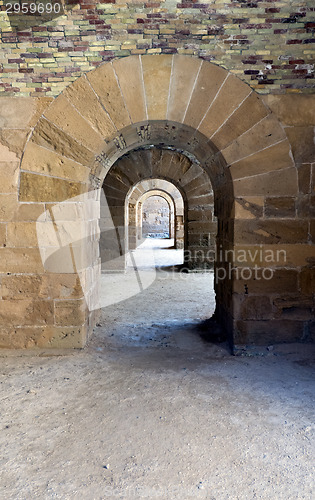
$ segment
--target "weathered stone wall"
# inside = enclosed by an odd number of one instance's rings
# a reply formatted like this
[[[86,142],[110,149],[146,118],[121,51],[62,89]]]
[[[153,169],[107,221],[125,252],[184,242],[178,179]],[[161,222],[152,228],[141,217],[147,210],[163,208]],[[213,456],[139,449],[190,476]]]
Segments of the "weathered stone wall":
[[[232,339],[235,345],[309,339],[314,335],[314,195],[315,189],[314,126],[314,95],[269,95],[261,99],[239,80],[222,69],[194,58],[170,58],[161,55],[162,59],[148,58],[139,63],[138,59],[121,59],[114,63],[119,78],[117,83],[111,64],[105,65],[70,87],[68,93],[55,100],[44,98],[0,98],[1,139],[0,250],[1,289],[0,314],[1,347],[55,346],[83,346],[94,318],[87,310],[77,273],[50,273],[43,268],[36,237],[36,219],[48,209],[53,209],[57,202],[76,196],[94,186],[99,186],[109,168],[120,156],[143,145],[163,143],[170,147],[184,150],[196,157],[211,176],[218,219],[219,248],[249,251],[286,250],[286,260],[275,263],[273,279],[265,281],[232,276],[232,280],[219,282],[216,288],[218,312],[230,328]],[[83,217],[79,204],[73,204],[73,220],[88,220],[91,229],[97,217],[95,212]],[[92,262],[97,262],[97,238],[95,230],[86,246]],[[258,265],[261,270],[271,264],[252,253],[245,265]],[[243,264],[237,261],[238,271]]]
[[[143,203],[142,210],[142,233],[143,237],[153,236],[160,235],[159,237],[166,238],[170,238],[170,208],[166,200],[160,196],[156,195],[150,197]]]
[[[314,0],[204,0],[200,2],[193,0],[160,0],[147,2],[139,0],[106,0],[99,2],[95,0],[60,0],[61,12],[57,15],[43,14],[36,16],[6,14],[6,1],[1,0],[0,25],[1,30],[0,89],[4,94],[35,96],[39,95],[56,96],[70,83],[76,80],[80,75],[113,58],[141,54],[185,54],[204,58],[228,69],[248,83],[258,92],[273,93],[290,91],[312,92],[314,73]]]
[[[36,202],[28,203],[32,196],[32,189],[20,202],[18,190],[20,175],[20,162],[27,139],[40,116],[51,100],[46,98],[1,98],[0,103],[1,142],[0,147],[0,285],[0,347],[11,347],[15,348],[50,346],[81,347],[86,339],[87,331],[86,302],[83,294],[78,273],[50,273],[45,270],[38,246],[36,227],[36,220],[48,209],[54,207],[55,203]],[[52,186],[51,182],[46,189],[48,193]],[[55,179],[57,186],[61,179]],[[39,199],[43,193],[38,193]]]

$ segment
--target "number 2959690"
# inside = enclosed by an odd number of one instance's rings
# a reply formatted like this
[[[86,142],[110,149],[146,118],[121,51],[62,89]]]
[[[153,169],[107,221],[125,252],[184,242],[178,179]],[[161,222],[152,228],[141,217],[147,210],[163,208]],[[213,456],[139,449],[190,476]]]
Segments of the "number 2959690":
[[[6,13],[9,14],[40,14],[38,15],[45,14],[57,14],[61,12],[61,4],[56,2],[57,3],[47,2],[43,3],[39,2],[40,3],[30,2],[32,3],[24,2],[21,3],[13,2],[6,4]]]

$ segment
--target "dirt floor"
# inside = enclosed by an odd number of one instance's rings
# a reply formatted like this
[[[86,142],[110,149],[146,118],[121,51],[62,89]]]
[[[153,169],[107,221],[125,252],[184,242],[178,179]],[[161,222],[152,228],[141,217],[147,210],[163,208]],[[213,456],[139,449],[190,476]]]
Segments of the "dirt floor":
[[[265,356],[233,357],[225,344],[209,344],[201,339],[197,324],[211,315],[214,307],[211,274],[189,274],[167,273],[161,269],[149,287],[125,300],[104,308],[101,320],[87,348],[82,351],[59,353],[44,351],[38,353],[2,352],[0,374],[0,450],[0,500],[29,499],[95,500],[120,498],[235,500],[293,500],[314,498],[314,345],[275,346],[265,350]]]

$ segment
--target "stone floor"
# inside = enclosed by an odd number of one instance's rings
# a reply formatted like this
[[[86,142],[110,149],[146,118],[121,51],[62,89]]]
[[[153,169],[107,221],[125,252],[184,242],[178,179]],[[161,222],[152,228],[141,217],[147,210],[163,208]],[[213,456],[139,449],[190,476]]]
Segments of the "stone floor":
[[[201,339],[199,324],[213,313],[214,303],[211,274],[177,274],[169,267],[157,269],[149,286],[120,301],[118,291],[124,284],[116,282],[116,300],[104,306],[101,320],[86,350],[65,352],[2,352],[0,360],[0,500],[58,499],[62,500],[139,499],[185,500],[202,498],[208,500],[309,500],[314,494],[313,468],[314,457],[314,347],[307,345],[287,345],[270,347],[261,357],[233,357],[225,344],[208,344]],[[158,264],[167,258],[168,250],[155,249]]]

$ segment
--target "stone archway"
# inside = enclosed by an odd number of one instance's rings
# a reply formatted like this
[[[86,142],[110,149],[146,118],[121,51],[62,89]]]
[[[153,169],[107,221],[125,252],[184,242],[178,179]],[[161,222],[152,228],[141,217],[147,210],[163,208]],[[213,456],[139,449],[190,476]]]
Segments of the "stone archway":
[[[128,249],[135,249],[142,237],[141,217],[142,213],[142,206],[146,199],[154,194],[164,197],[168,203],[170,208],[170,238],[174,239],[174,247],[178,249],[184,248],[184,200],[178,188],[173,184],[163,179],[154,178],[141,181],[132,188],[127,197],[126,203],[127,205],[126,226],[128,222]]]
[[[274,199],[297,194],[297,174],[286,135],[275,117],[259,96],[235,76],[220,67],[193,57],[161,55],[123,58],[100,66],[71,84],[47,109],[36,125],[26,146],[21,164],[19,200],[40,205],[52,211],[55,204],[100,187],[107,172],[117,159],[128,152],[147,145],[173,148],[200,164],[210,177],[214,192],[215,215],[219,218],[217,247],[222,250],[216,265],[226,274],[216,283],[217,317],[229,332],[231,343],[240,347],[244,344],[297,339],[312,315],[309,307],[303,319],[289,320],[280,304],[287,295],[289,279],[291,293],[297,292],[299,270],[313,254],[308,241],[308,230],[305,223],[294,217],[285,220],[274,213],[268,216],[266,210]],[[33,279],[46,279],[54,290],[54,321],[49,327],[41,327],[36,336],[38,345],[82,346],[93,326],[93,315],[87,311],[82,293],[76,292],[64,297],[60,288],[62,281],[73,281],[73,290],[77,290],[76,269],[69,269],[68,273],[47,273],[43,265],[33,270]],[[90,230],[90,241],[81,250],[86,253],[85,269],[86,280],[90,280],[88,270],[98,261],[95,216],[81,212],[79,203],[69,206],[69,219],[77,224],[79,218]],[[250,271],[256,266],[261,270],[271,267],[274,272],[273,280],[258,283],[252,275],[244,277],[238,271],[245,266]],[[286,261],[267,262],[265,250],[276,252],[281,246],[286,253]],[[25,252],[23,273],[32,254],[39,254],[35,243],[31,252]],[[293,244],[297,238],[300,242],[298,256]],[[37,326],[36,313],[28,323]],[[226,250],[232,252],[231,263],[226,257]],[[297,274],[291,283],[292,269]],[[237,254],[242,251],[242,260]]]
[[[178,224],[185,227],[185,231],[182,237],[185,253],[185,265],[191,269],[196,268],[213,267],[217,223],[214,214],[214,203],[212,186],[208,175],[198,162],[194,161],[176,150],[153,147],[135,150],[124,155],[111,167],[104,180],[103,188],[110,210],[114,217],[115,224],[120,233],[121,247],[125,249],[123,253],[127,251],[125,233],[123,229],[124,221],[125,201],[130,191],[141,183],[150,183],[154,180],[162,187],[166,188],[168,183],[178,190],[180,194],[175,195],[183,198],[185,209],[182,214],[182,220],[178,219]]]
[[[174,211],[171,209],[175,206],[167,197],[164,193],[157,190],[157,191],[148,194],[142,202],[140,206],[141,222],[139,229],[141,228],[141,233],[144,238],[150,238],[155,237],[165,239],[170,239],[172,234],[172,225],[174,228]]]

